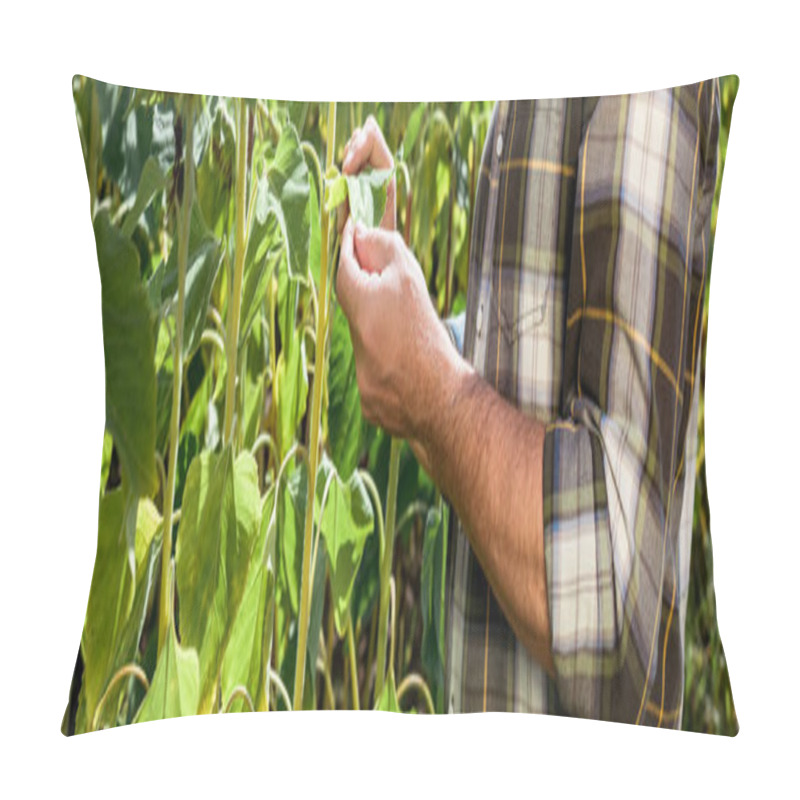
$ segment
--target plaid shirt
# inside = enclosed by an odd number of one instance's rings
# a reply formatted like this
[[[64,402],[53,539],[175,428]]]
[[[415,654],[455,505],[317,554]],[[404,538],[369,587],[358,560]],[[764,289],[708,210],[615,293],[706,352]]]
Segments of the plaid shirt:
[[[447,700],[451,711],[522,710],[680,727],[683,692],[683,642],[694,496],[702,314],[711,209],[716,180],[719,115],[717,80],[668,90],[623,96],[503,103],[496,105],[486,140],[476,198],[470,255],[464,355],[483,378],[522,412],[546,425],[543,468],[543,519],[547,591],[556,677],[551,680],[514,636],[458,523],[448,552]]]

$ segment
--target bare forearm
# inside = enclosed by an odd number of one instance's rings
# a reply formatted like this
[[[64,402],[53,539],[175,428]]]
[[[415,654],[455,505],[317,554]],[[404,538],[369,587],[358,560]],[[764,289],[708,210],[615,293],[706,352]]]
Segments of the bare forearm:
[[[542,521],[542,458],[544,428],[508,403],[484,381],[454,352],[442,354],[436,367],[438,376],[437,401],[433,400],[417,448],[433,478],[454,506],[479,561],[505,614],[518,637],[549,672],[553,671],[546,589]]]

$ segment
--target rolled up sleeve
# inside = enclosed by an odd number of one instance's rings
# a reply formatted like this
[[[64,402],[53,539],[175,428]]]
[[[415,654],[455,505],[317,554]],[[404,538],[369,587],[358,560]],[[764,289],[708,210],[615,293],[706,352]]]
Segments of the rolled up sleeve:
[[[543,509],[547,588],[557,697],[566,713],[587,717],[655,723],[651,708],[681,706],[683,662],[676,601],[678,528],[685,496],[694,497],[683,489],[685,443],[697,369],[710,214],[716,176],[717,120],[716,81],[672,91],[600,99],[587,125],[579,155],[564,339],[565,385],[560,418],[548,426],[544,442]]]

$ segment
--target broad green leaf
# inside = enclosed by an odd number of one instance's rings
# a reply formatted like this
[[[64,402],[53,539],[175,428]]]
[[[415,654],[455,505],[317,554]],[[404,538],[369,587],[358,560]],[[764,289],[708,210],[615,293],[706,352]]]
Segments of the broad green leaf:
[[[138,255],[132,242],[112,225],[106,211],[101,211],[95,219],[94,227],[101,280],[106,389],[106,427],[112,436],[118,452],[123,472],[130,484],[131,491],[138,497],[149,496],[155,491],[157,479],[155,470],[156,406],[156,383],[155,379],[153,321],[146,290],[140,280]]]
[[[199,345],[201,335],[206,326],[208,310],[212,290],[222,259],[222,249],[220,244],[206,228],[197,204],[192,207],[185,285],[183,340],[183,356],[185,364]],[[156,272],[150,282],[160,284],[162,305],[167,302],[176,310],[178,297],[178,242],[174,241],[167,260]]]
[[[239,346],[245,341],[259,309],[263,301],[268,283],[276,266],[280,261],[283,244],[277,217],[270,213],[269,186],[266,179],[259,179],[255,209],[246,247],[241,304]]]
[[[206,442],[205,449],[215,449],[209,446],[205,436],[208,422],[209,404],[211,397],[213,378],[211,369],[205,374],[201,383],[192,397],[189,408],[181,425],[180,435],[182,440],[186,435],[191,434],[200,442]]]
[[[138,723],[197,714],[200,698],[200,669],[197,651],[193,648],[182,647],[177,640],[174,625],[170,624],[170,629],[163,650],[159,655],[153,680],[134,720]]]
[[[281,481],[276,498],[276,513],[278,544],[280,556],[281,580],[293,613],[297,614],[299,603],[299,592],[305,517],[307,501],[308,482],[306,465],[304,460],[286,477]]]
[[[326,210],[330,212],[345,200],[345,195],[349,200],[350,214],[354,221],[371,228],[379,226],[385,210],[387,187],[394,174],[393,168],[383,170],[368,170],[355,175],[339,176],[329,181],[326,203]]]
[[[133,206],[127,215],[122,227],[123,235],[130,237],[140,217],[156,193],[164,188],[166,180],[164,174],[161,170],[156,159],[152,156],[147,159],[143,167]]]
[[[115,672],[135,659],[149,597],[155,582],[154,568],[161,541],[160,530],[161,518],[151,501],[143,500],[138,505],[135,536],[136,582],[128,566],[128,548],[121,534],[125,509],[125,499],[120,488],[104,494],[100,500],[98,524],[98,544],[81,645],[84,669],[76,728],[80,732],[89,729],[98,703]],[[113,720],[112,708],[108,704],[99,723]]]
[[[367,538],[374,528],[374,516],[370,498],[359,474],[355,472],[346,483],[342,481],[331,461],[324,454],[317,478],[315,504],[320,527],[330,561],[335,625],[340,636],[344,636],[350,613],[350,603],[353,585]]]
[[[397,713],[402,713],[398,702],[393,669],[390,670],[380,695],[376,703],[375,710]]]
[[[356,175],[347,175],[349,205],[351,215],[356,222],[360,222],[368,227],[378,227],[382,219],[386,204],[387,186],[393,176],[394,170],[374,170],[370,172],[363,172]]]
[[[176,508],[181,508],[183,501],[183,494],[190,464],[198,453],[200,449],[197,436],[191,430],[184,435],[180,437],[178,449],[176,467],[175,496],[174,502]]]
[[[242,453],[235,459],[229,445],[219,454],[206,451],[192,461],[187,475],[176,547],[176,574],[180,613],[181,642],[199,651],[201,690],[200,713],[210,712],[214,699],[214,687],[236,613],[245,590],[247,571],[258,532],[260,509],[256,463],[249,453]]]
[[[316,286],[319,286],[320,279],[321,257],[321,224],[320,203],[315,180],[311,179],[309,182],[310,188],[310,207],[311,211],[310,218],[309,263],[310,271],[313,279]]]
[[[106,429],[104,432],[102,452],[101,465],[100,495],[104,493],[108,480],[113,449],[113,439]]]
[[[197,202],[209,227],[217,237],[222,237],[227,225],[232,205],[234,178],[235,150],[235,135],[233,122],[223,102],[216,106],[211,132],[210,143],[205,156],[198,167],[196,175]]]
[[[445,603],[447,531],[448,514],[443,504],[441,508],[430,508],[427,516],[423,544],[421,580],[421,604],[423,627],[421,657],[434,695],[437,711],[444,711],[445,659]]]
[[[244,374],[243,388],[244,396],[241,432],[241,446],[245,449],[249,449],[254,443],[258,434],[264,408],[265,372],[254,376],[248,369]]]
[[[286,347],[282,349],[276,364],[274,380],[274,395],[277,399],[277,443],[279,458],[282,461],[291,446],[300,422],[305,415],[308,396],[308,378],[303,330],[299,328],[292,333],[294,341],[288,342]]]
[[[331,212],[347,199],[347,179],[345,175],[338,173],[326,180],[325,203],[325,210],[329,213]]]
[[[207,237],[194,249],[190,251],[187,266],[185,289],[183,348],[184,363],[190,358],[199,345],[201,336],[205,327],[212,288],[221,262],[222,253],[218,242],[211,237]]]
[[[364,424],[355,370],[355,359],[347,319],[337,303],[334,308],[331,334],[331,344],[328,377],[328,433],[332,460],[339,474],[347,478],[352,474],[357,465],[363,442]]]
[[[412,112],[407,125],[402,145],[404,156],[408,159],[411,155],[419,133],[425,110],[425,104],[420,102]]]
[[[257,710],[263,700],[267,668],[271,658],[274,616],[275,560],[276,527],[269,528],[269,520],[274,500],[274,487],[270,487],[262,505],[259,533],[248,570],[246,588],[232,630],[221,668],[221,687],[223,704],[227,704],[228,699],[238,686],[245,686]],[[232,711],[248,710],[244,699],[236,699],[231,707]]]
[[[290,277],[306,281],[308,276],[308,264],[311,208],[310,203],[310,177],[295,127],[288,123],[282,129],[275,157],[267,172],[270,191],[268,199],[269,210],[275,213],[284,236]]]

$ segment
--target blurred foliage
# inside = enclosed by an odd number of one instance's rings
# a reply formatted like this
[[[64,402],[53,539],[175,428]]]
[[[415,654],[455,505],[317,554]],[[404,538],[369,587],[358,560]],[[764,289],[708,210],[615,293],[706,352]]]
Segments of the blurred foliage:
[[[685,684],[682,729],[735,736],[739,728],[733,702],[728,669],[717,624],[716,603],[713,580],[713,563],[710,533],[710,517],[707,490],[704,433],[704,395],[709,299],[708,287],[704,302],[700,393],[698,425],[698,445],[689,591],[685,632]],[[732,75],[720,79],[720,128],[717,182],[712,212],[710,245],[708,249],[706,287],[709,282],[721,187],[726,157],[732,110],[739,84],[738,76]]]

